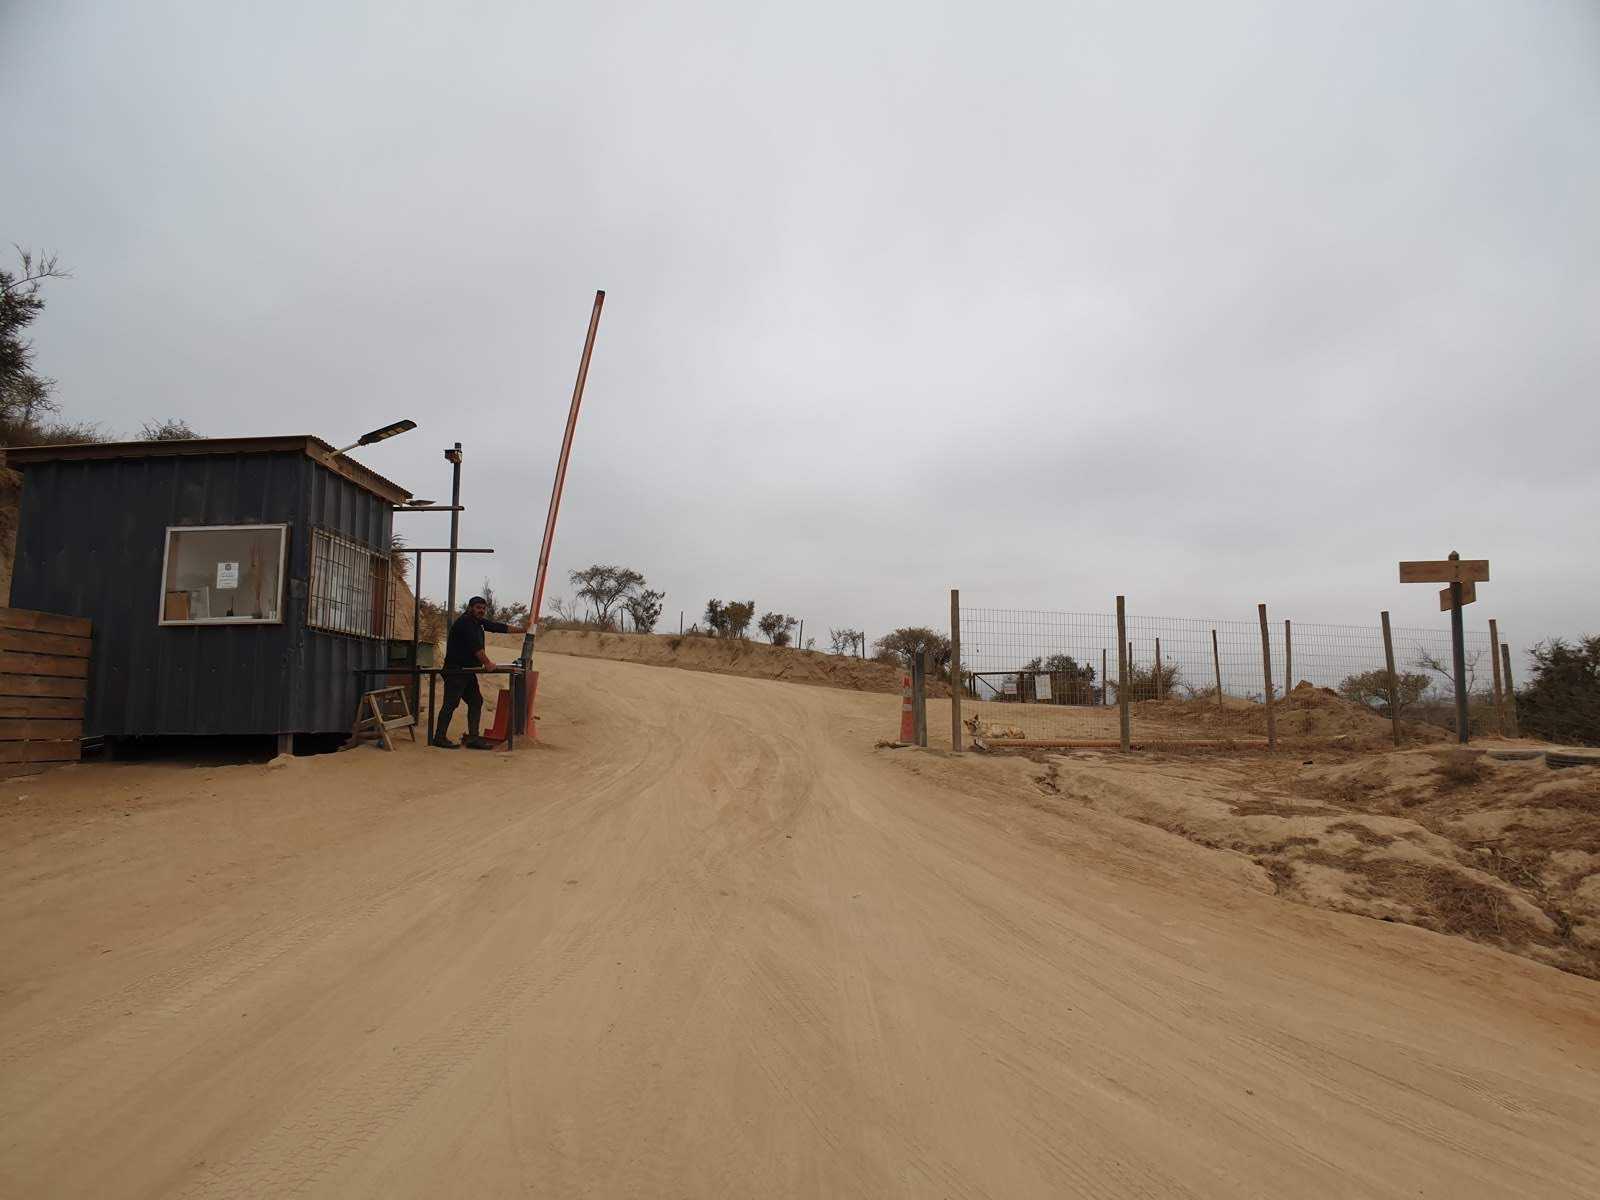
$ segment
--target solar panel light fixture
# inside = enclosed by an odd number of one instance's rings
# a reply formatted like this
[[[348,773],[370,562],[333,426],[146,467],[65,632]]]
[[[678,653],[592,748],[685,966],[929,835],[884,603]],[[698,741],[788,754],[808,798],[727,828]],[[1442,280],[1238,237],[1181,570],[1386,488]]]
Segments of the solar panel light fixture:
[[[335,455],[341,455],[358,446],[370,445],[398,435],[416,428],[416,422],[408,419],[403,419],[364,434],[354,442],[335,451]]]

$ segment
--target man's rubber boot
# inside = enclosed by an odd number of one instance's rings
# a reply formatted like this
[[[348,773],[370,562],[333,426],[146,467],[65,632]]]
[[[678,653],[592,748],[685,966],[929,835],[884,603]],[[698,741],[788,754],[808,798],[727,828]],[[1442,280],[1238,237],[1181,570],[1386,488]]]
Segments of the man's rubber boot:
[[[476,735],[471,735],[464,739],[462,744],[467,748],[479,750],[492,750],[497,748],[495,743]]]
[[[433,739],[429,742],[430,746],[443,749],[452,750],[461,748],[460,743],[451,741],[447,736],[441,736]]]

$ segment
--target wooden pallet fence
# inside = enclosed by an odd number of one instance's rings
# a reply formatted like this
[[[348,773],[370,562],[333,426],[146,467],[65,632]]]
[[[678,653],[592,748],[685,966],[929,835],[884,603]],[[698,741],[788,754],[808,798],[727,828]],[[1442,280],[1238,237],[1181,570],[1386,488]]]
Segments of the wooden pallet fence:
[[[80,756],[88,668],[92,644],[89,619],[0,607],[0,779],[37,773],[51,765],[78,760]]]

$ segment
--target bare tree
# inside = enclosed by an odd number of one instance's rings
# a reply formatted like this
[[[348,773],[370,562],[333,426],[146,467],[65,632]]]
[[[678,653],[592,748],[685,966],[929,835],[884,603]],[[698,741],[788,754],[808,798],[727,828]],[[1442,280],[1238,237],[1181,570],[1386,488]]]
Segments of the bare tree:
[[[830,628],[829,633],[831,652],[836,655],[842,655],[848,653],[855,653],[862,636],[861,632],[854,629],[836,629]]]
[[[1455,684],[1453,667],[1444,663],[1430,651],[1418,647],[1413,662],[1414,666],[1438,676],[1441,691],[1453,695]],[[1471,695],[1477,692],[1477,672],[1481,654],[1480,649],[1467,650],[1464,659],[1467,693]]]
[[[596,622],[603,626],[611,624],[611,611],[644,586],[645,580],[642,574],[633,569],[612,565],[595,564],[586,569],[570,571],[569,578],[576,589],[577,598],[591,606]]]
[[[0,270],[0,442],[13,445],[39,440],[45,418],[58,410],[52,394],[56,381],[33,371],[33,343],[24,335],[28,327],[46,306],[41,287],[45,280],[71,278],[59,265],[57,256],[43,252],[37,255],[16,245],[21,269],[16,272]]]
[[[486,578],[479,593],[487,603],[487,619],[511,625],[525,625],[528,619],[528,605],[523,602],[500,603],[493,587]]]
[[[146,421],[141,428],[140,439],[147,441],[176,441],[197,440],[200,436],[182,418],[168,418],[160,421]]]

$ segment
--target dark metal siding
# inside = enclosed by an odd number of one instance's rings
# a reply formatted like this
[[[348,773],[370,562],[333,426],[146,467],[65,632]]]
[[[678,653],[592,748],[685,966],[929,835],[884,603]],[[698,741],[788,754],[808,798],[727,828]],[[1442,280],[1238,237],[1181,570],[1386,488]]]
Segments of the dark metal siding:
[[[11,603],[19,607],[90,617],[95,626],[85,724],[85,735],[220,734],[333,731],[349,728],[356,696],[353,669],[383,665],[384,643],[306,629],[311,524],[318,524],[377,548],[387,546],[393,518],[388,503],[297,452],[28,463],[25,467]],[[163,627],[158,622],[166,526],[281,522],[290,526],[282,625]]]

